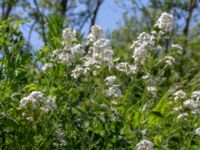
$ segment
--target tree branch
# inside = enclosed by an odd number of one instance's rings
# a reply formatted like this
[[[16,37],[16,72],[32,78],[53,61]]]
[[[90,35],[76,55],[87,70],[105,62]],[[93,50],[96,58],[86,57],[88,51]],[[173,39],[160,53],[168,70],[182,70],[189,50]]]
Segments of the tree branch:
[[[183,31],[184,36],[185,34],[186,39],[184,43],[186,43],[184,45],[184,49],[183,53],[184,55],[186,51],[185,50],[186,46],[187,48],[188,40],[188,36],[190,28],[190,24],[192,17],[194,9],[197,7],[197,0],[190,0],[189,4],[188,8],[189,6],[188,11],[188,15],[186,19],[186,23],[184,28]]]
[[[67,12],[68,8],[68,0],[62,0],[60,4],[61,4],[61,13],[62,17],[64,17],[66,12]]]
[[[13,3],[12,2],[8,2],[7,4],[7,8],[6,9],[6,4],[7,3],[3,2],[2,7],[2,20],[4,20],[8,18],[13,7]]]
[[[91,19],[90,30],[91,32],[91,28],[94,24],[95,25],[96,20],[99,9],[104,0],[97,0],[97,3],[93,13],[93,15]]]

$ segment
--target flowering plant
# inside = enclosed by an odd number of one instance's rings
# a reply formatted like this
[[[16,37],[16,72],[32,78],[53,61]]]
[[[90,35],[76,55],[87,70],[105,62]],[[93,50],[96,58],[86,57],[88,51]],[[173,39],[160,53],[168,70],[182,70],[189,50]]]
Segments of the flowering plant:
[[[97,25],[93,26],[89,35],[85,38],[80,38],[78,32],[70,28],[66,28],[58,35],[54,44],[52,44],[53,39],[48,43],[34,55],[35,58],[29,64],[22,57],[16,58],[16,67],[12,71],[8,66],[9,58],[1,59],[1,69],[4,75],[0,86],[2,98],[1,103],[0,125],[2,138],[0,138],[1,148],[31,149],[134,149],[141,150],[164,149],[196,149],[200,147],[199,133],[200,123],[199,117],[200,111],[200,95],[199,86],[194,86],[190,89],[185,88],[184,84],[180,83],[181,75],[177,68],[179,61],[182,56],[182,47],[171,40],[171,33],[173,29],[173,16],[167,13],[163,13],[156,23],[151,33],[142,32],[130,46],[131,52],[126,59],[122,59],[116,51],[112,49],[111,42],[106,36],[102,28]],[[24,61],[27,65],[22,65]]]

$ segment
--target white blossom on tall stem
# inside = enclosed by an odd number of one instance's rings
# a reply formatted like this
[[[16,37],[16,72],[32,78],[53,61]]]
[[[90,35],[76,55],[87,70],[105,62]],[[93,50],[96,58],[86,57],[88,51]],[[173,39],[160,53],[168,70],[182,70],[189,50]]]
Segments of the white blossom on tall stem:
[[[102,28],[99,26],[95,25],[91,27],[91,32],[88,36],[87,39],[88,37],[88,42],[92,42],[92,43],[96,41],[98,40],[96,39],[105,38],[105,33],[104,33]]]
[[[132,46],[129,48],[133,49],[133,56],[132,56],[134,60],[137,65],[142,64],[144,63],[147,57],[147,53],[149,48],[150,50],[155,43],[154,40],[154,36],[146,33],[144,32],[142,33],[138,36],[137,40],[133,42]]]
[[[118,85],[115,84],[116,78],[117,80],[116,76],[108,76],[105,80],[107,85],[109,86],[107,90],[105,92],[105,96],[108,97],[115,97],[116,98],[121,96],[121,91]],[[115,102],[113,103],[118,103],[116,101],[112,101],[112,103]]]
[[[86,56],[83,58],[84,62],[83,66],[86,67],[95,66],[93,67],[99,68],[104,62],[110,68],[112,67],[113,63],[113,54],[114,54],[112,50],[111,49],[110,40],[106,39],[103,31],[99,26],[95,25],[91,27],[91,32],[88,36],[88,44],[90,45],[89,50]]]
[[[166,32],[171,32],[173,28],[173,19],[174,19],[172,15],[165,12],[163,13],[162,14],[157,21],[155,25],[155,27],[158,27],[161,31]]]
[[[62,44],[63,48],[58,49],[54,50],[52,56],[52,62],[57,61],[60,63],[65,64],[68,66],[70,66],[77,55],[83,56],[84,52],[85,54],[84,47],[82,44],[78,44],[74,41],[77,41],[77,32],[75,30],[68,28],[67,28],[63,30],[62,37]],[[44,67],[45,69],[45,66]]]

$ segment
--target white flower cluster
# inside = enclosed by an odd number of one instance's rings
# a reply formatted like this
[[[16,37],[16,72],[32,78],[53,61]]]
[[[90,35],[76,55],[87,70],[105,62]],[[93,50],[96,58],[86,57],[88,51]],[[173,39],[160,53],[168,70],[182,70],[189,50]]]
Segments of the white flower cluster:
[[[159,45],[157,49],[155,44],[157,37],[160,37],[157,35],[161,35],[163,38],[164,33],[168,32],[172,32],[171,31],[173,27],[173,16],[167,13],[163,13],[157,21],[155,25],[155,27],[159,28],[160,30],[159,32],[155,31],[152,31],[151,34],[146,33],[144,32],[139,35],[136,41],[134,41],[130,48],[131,49],[133,49],[133,58],[136,66],[143,64],[144,64],[148,56],[148,51],[156,52],[161,55],[163,54],[163,51],[160,51],[161,47],[160,49]],[[165,56],[166,64],[170,66],[175,62],[175,58],[171,56]],[[181,53],[182,49],[179,45],[175,44],[177,45],[172,45],[172,49],[173,48],[177,49],[178,53]],[[168,37],[167,35],[164,36]]]
[[[171,65],[175,63],[175,58],[171,56],[165,56],[165,61],[168,66],[173,66]]]
[[[132,56],[134,59],[136,65],[143,64],[145,61],[147,57],[147,55],[148,49],[152,48],[152,47],[155,43],[155,36],[153,35],[151,35],[147,33],[144,32],[142,33],[138,36],[137,40],[133,42],[132,46],[129,48],[133,49],[133,56]]]
[[[29,95],[21,99],[20,102],[19,107],[22,108],[27,108],[25,107],[30,106],[34,109],[38,109],[38,106],[42,111],[47,112],[48,112],[48,111],[56,109],[57,107],[55,100],[55,97],[50,96],[46,98],[42,92],[40,91],[32,91]]]
[[[103,31],[99,26],[95,25],[91,27],[91,32],[88,36],[88,40],[90,47],[88,52],[84,59],[85,59],[84,66],[89,67],[87,66],[94,65],[98,67],[103,63],[107,63],[109,67],[111,67],[113,63],[112,60],[113,54],[114,54],[112,50],[111,49],[110,40],[106,39],[105,35]]]
[[[77,40],[76,35],[77,34],[76,31],[69,28],[67,28],[63,31],[62,38],[62,44],[64,47],[63,49],[59,49],[54,51],[53,53],[53,57],[60,61],[60,62],[65,63],[69,65],[70,65],[72,61],[76,55],[83,55],[84,53],[83,45],[79,44],[76,44],[75,41]]]
[[[93,43],[99,39],[104,38],[105,38],[105,34],[102,28],[96,25],[95,24],[92,28],[91,26],[91,32],[88,36],[88,38],[89,42],[88,40],[89,43]]]
[[[176,44],[172,44],[171,46],[174,50],[175,48],[179,54],[182,54],[183,49],[180,45]]]
[[[150,141],[143,139],[143,140],[139,142],[136,146],[136,149],[139,150],[153,150],[154,148],[153,149],[154,145],[154,144]]]
[[[76,44],[76,39],[77,41],[76,34],[77,34],[76,31],[69,28],[65,28],[67,29],[63,30],[62,37],[62,43],[63,47],[62,49],[58,49],[54,50],[51,56],[52,57],[51,62],[57,61],[64,64],[69,65],[67,66],[71,65],[72,62],[76,56],[81,56],[85,53],[84,48],[85,47],[81,44]],[[42,66],[42,71],[44,71],[53,66],[52,63],[47,63]]]
[[[200,107],[200,91],[196,91],[192,92],[191,98],[193,99],[187,99],[187,100],[183,102],[183,106],[191,109],[196,109]]]
[[[86,73],[86,70],[80,65],[76,65],[76,67],[72,72],[71,76],[76,79],[79,77],[81,76],[79,75]]]
[[[116,76],[109,76],[104,80],[108,83],[105,84],[112,86],[116,80],[117,79]]]
[[[184,99],[186,97],[186,93],[182,90],[179,90],[173,94],[175,100]]]
[[[186,93],[182,90],[177,91],[174,95],[174,99],[177,100],[182,100],[181,103],[181,106],[172,108],[176,111],[183,110],[181,109],[186,108],[192,111],[190,112],[191,114],[200,115],[200,109],[199,111],[200,105],[200,91],[196,91],[192,92],[190,99],[187,99],[186,98]],[[183,112],[185,113],[182,113],[176,118],[179,119],[183,118],[189,115],[187,112]],[[185,99],[187,100],[183,101]]]
[[[99,26],[95,25],[91,27],[91,32],[88,36],[88,41],[89,49],[87,54],[82,58],[83,60],[83,65],[77,65],[75,69],[72,72],[72,77],[77,78],[82,74],[80,73],[87,73],[90,69],[90,67],[97,68],[101,68],[99,67],[103,64],[105,64],[110,68],[111,68],[113,64],[113,52],[111,49],[110,40],[106,39],[103,31]]]
[[[196,100],[199,101],[200,101],[200,91],[194,91],[193,93],[192,91],[192,96],[191,97]]]
[[[146,75],[142,76],[142,80],[143,79],[150,85],[148,86],[152,86],[155,85],[157,81],[155,80],[151,74],[147,73]]]
[[[110,87],[108,88],[110,89],[106,90],[106,96],[111,97],[116,97],[114,98],[121,96],[121,91],[118,87],[118,85],[114,85]]]
[[[135,65],[131,65],[126,62],[121,62],[117,64],[116,64],[115,68],[120,71],[126,73],[127,75],[131,74],[135,74],[137,70],[137,66]]]
[[[25,107],[30,103],[31,103],[33,108],[37,108],[37,104],[41,102],[44,102],[45,101],[44,96],[44,94],[40,91],[34,91],[32,92],[27,96],[21,99],[20,102],[20,108],[24,108]]]
[[[147,91],[153,95],[155,98],[157,95],[157,90],[155,86],[156,82],[156,80],[154,80],[152,75],[148,73],[141,78],[144,79],[146,81],[147,85]]]
[[[200,128],[197,128],[195,131],[195,135],[199,137],[200,137]]]
[[[183,106],[191,109],[195,109],[199,107],[200,106],[200,102],[198,101],[196,101],[192,99],[189,99],[183,102]]]
[[[157,95],[157,89],[153,86],[149,86],[148,88],[147,86],[147,91],[151,93],[152,95],[156,97]]]
[[[109,87],[106,91],[105,94],[107,97],[116,97],[114,98],[121,96],[121,90],[119,89],[119,85],[114,84],[114,82],[115,82],[117,78],[114,76],[110,76],[105,79],[106,83]],[[114,103],[116,103],[115,101]]]
[[[157,21],[155,25],[155,27],[157,27],[164,32],[171,32],[173,28],[173,15],[168,14],[168,13],[165,12],[163,13],[162,14]]]
[[[186,112],[187,113],[182,113],[177,116],[177,119],[182,119],[186,117],[187,115],[188,117],[188,113]]]
[[[47,63],[43,65],[41,69],[43,71],[45,71],[54,66],[53,65],[52,63]]]
[[[62,124],[57,124],[55,127],[55,129],[53,133],[54,134],[53,139],[53,143],[52,143],[55,149],[65,149],[65,148],[67,144],[65,138],[66,140],[66,137],[64,133],[63,129],[62,125],[63,126]]]
[[[76,36],[77,32],[74,30],[70,28],[65,28],[67,29],[63,30],[62,35],[63,42],[61,43],[64,45],[66,45],[67,42],[75,41],[76,40]]]
[[[184,108],[181,106],[177,107],[173,107],[173,110],[176,112],[182,110]]]

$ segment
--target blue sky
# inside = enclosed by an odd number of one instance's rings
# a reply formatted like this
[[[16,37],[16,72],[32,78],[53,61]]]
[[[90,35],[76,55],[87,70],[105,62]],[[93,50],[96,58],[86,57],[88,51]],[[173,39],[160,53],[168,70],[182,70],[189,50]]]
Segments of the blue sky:
[[[115,0],[105,0],[105,1],[100,8],[99,12],[97,17],[96,24],[100,26],[106,31],[111,31],[119,26],[119,24],[122,20],[122,9],[116,5]],[[36,32],[33,32],[31,38],[31,42],[33,46],[34,50],[37,50],[42,47],[43,44],[40,38]],[[21,30],[26,38],[28,38],[28,35],[29,29],[27,26],[23,26],[22,25]],[[88,30],[89,24],[86,24],[84,28],[83,29],[83,33],[88,33]]]

